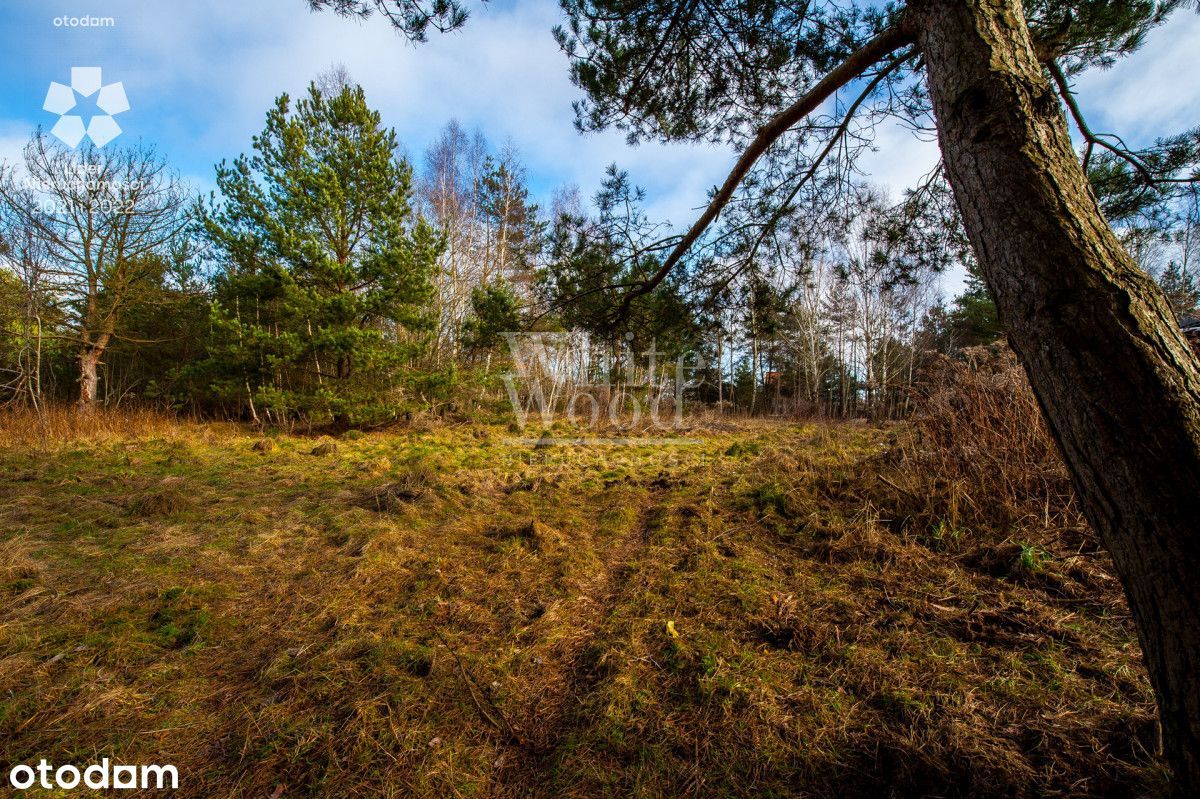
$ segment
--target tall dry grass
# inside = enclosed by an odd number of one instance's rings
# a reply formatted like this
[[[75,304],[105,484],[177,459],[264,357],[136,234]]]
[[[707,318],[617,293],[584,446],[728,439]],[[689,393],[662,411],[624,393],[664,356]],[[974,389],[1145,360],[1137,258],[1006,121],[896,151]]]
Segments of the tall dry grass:
[[[105,442],[174,436],[189,426],[175,415],[158,410],[142,408],[98,409],[89,413],[81,412],[73,405],[47,405],[37,409],[26,406],[0,407],[0,447],[19,449],[33,449],[48,450],[78,442]]]
[[[959,358],[941,357],[930,366],[916,398],[912,432],[899,446],[900,471],[909,492],[928,501],[930,516],[947,519],[952,524],[1003,531],[1031,527],[1079,530],[1086,527],[1078,508],[1068,474],[1057,447],[1050,434],[1024,372],[1012,351],[1002,345],[969,349]]]

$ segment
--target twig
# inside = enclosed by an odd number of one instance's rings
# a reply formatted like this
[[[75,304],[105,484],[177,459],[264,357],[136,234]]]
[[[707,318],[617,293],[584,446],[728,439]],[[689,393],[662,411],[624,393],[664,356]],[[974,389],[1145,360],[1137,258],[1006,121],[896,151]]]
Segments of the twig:
[[[455,661],[461,676],[468,689],[468,693],[479,714],[496,729],[506,735],[512,743],[523,747],[526,743],[524,738],[516,731],[500,709],[488,700],[487,704],[491,707],[491,713],[485,706],[485,702],[480,696],[483,690],[478,687],[478,682],[473,676],[455,649],[440,631],[430,623],[428,627],[450,653]]]

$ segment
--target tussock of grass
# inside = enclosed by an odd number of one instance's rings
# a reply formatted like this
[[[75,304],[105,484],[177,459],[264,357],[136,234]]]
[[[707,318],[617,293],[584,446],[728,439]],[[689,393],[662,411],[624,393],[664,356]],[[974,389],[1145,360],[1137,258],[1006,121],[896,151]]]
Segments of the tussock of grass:
[[[263,797],[444,796],[1134,796],[1158,789],[1152,701],[1128,614],[1101,554],[1066,548],[1059,517],[1031,519],[1003,536],[947,509],[945,495],[921,497],[896,458],[882,455],[903,432],[860,427],[747,425],[694,430],[694,446],[558,447],[535,453],[503,430],[451,426],[340,439],[336,451],[313,458],[313,440],[280,435],[268,453],[254,451],[255,437],[231,428],[158,427],[63,439],[52,448],[5,433],[0,459],[0,762],[117,760],[176,764],[182,776],[181,797]]]
[[[178,485],[183,482],[180,478],[168,477],[157,487],[139,496],[133,498],[130,502],[130,510],[133,515],[143,517],[173,516],[193,507],[193,499]]]

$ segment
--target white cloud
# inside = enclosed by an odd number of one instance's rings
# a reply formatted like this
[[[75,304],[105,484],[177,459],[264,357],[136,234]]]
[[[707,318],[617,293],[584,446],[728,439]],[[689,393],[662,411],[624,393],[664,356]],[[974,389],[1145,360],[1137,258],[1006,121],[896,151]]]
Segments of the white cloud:
[[[623,135],[615,131],[581,136],[574,128],[571,103],[581,95],[568,79],[567,62],[549,32],[559,18],[555,4],[525,3],[505,7],[481,6],[462,32],[432,36],[426,45],[410,45],[378,17],[362,21],[308,12],[302,0],[219,0],[183,6],[120,0],[107,9],[120,23],[113,32],[129,56],[123,75],[137,114],[161,114],[142,129],[162,132],[167,153],[176,161],[195,157],[214,162],[247,150],[274,98],[281,93],[301,94],[310,80],[333,63],[343,63],[390,127],[395,127],[410,155],[419,162],[422,152],[446,122],[455,117],[467,128],[481,127],[495,145],[511,138],[521,151],[537,190],[547,196],[553,186],[574,182],[588,195],[597,187],[608,164],[615,161],[648,190],[651,211],[686,225],[711,184],[720,180],[734,159],[730,151],[706,145],[626,145]],[[184,170],[204,173],[204,164],[187,163]]]
[[[1098,132],[1113,132],[1126,138],[1135,146],[1150,144],[1155,137],[1178,133],[1200,124],[1200,71],[1195,64],[1200,49],[1200,14],[1185,10],[1179,12],[1163,26],[1150,34],[1142,49],[1107,70],[1091,70],[1074,81],[1080,104],[1092,128]]]

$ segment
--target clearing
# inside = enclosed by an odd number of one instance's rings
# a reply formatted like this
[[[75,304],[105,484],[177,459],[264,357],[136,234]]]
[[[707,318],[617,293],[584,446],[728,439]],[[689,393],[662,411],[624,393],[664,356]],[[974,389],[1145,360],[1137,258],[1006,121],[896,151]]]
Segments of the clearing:
[[[1131,622],[1106,560],[1085,542],[1033,530],[975,544],[972,531],[918,516],[886,454],[901,429],[861,426],[724,425],[698,432],[694,445],[529,447],[503,428],[469,425],[347,436],[330,445],[302,436],[259,437],[234,426],[181,424],[122,437],[0,448],[0,764],[99,762],[176,764],[186,797],[507,796],[581,797],[782,796],[1142,796],[1160,790],[1153,704]]]

